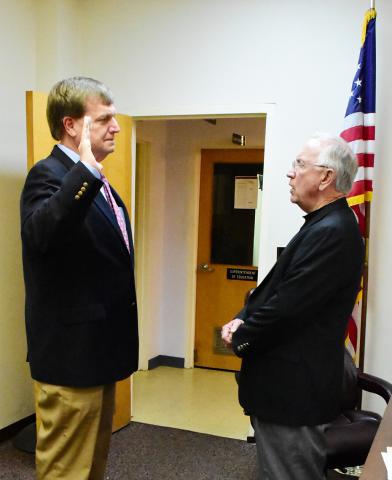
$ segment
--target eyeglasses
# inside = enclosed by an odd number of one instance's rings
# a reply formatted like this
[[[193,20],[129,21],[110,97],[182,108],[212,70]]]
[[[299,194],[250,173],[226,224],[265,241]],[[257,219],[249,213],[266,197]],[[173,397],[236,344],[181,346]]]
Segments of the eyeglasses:
[[[292,163],[292,170],[296,171],[305,169],[306,168],[312,166],[324,168],[331,168],[325,165],[312,163],[307,163],[304,161],[300,159],[295,159]]]

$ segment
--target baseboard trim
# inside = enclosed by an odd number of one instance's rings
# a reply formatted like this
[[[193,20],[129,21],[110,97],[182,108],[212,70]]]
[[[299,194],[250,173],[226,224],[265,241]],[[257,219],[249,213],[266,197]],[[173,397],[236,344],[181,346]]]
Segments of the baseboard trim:
[[[33,414],[20,420],[2,429],[0,429],[0,442],[2,442],[8,440],[12,438],[20,431],[25,427],[30,424],[34,422],[35,422],[35,414]]]
[[[184,359],[185,358],[162,355],[158,355],[148,361],[148,370],[150,370],[156,368],[160,366],[166,366],[178,368],[184,368]]]

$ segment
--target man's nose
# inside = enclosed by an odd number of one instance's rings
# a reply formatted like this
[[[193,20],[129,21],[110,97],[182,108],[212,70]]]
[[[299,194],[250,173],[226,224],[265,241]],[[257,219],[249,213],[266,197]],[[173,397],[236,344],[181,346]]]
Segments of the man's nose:
[[[295,170],[291,168],[287,173],[286,176],[291,179],[293,179],[295,176]]]
[[[120,127],[116,119],[117,118],[112,118],[111,125],[110,124],[110,129],[111,133],[116,133],[120,132]]]

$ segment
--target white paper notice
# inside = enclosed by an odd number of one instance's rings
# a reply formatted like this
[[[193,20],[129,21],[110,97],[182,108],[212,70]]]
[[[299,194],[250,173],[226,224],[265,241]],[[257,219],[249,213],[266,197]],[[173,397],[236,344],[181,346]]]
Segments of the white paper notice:
[[[258,182],[257,177],[241,177],[237,176],[235,179],[235,185],[234,208],[237,209],[256,209],[257,205]]]

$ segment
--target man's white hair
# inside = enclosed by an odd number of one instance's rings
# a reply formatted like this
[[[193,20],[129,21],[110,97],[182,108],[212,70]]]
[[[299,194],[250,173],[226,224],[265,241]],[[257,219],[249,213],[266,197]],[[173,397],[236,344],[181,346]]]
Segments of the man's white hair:
[[[318,132],[310,138],[309,143],[318,142],[321,150],[318,159],[317,164],[330,168],[336,172],[336,179],[335,186],[336,190],[345,194],[349,193],[352,187],[353,182],[358,169],[358,163],[355,155],[346,141],[340,137],[332,135],[328,133],[320,133]]]

